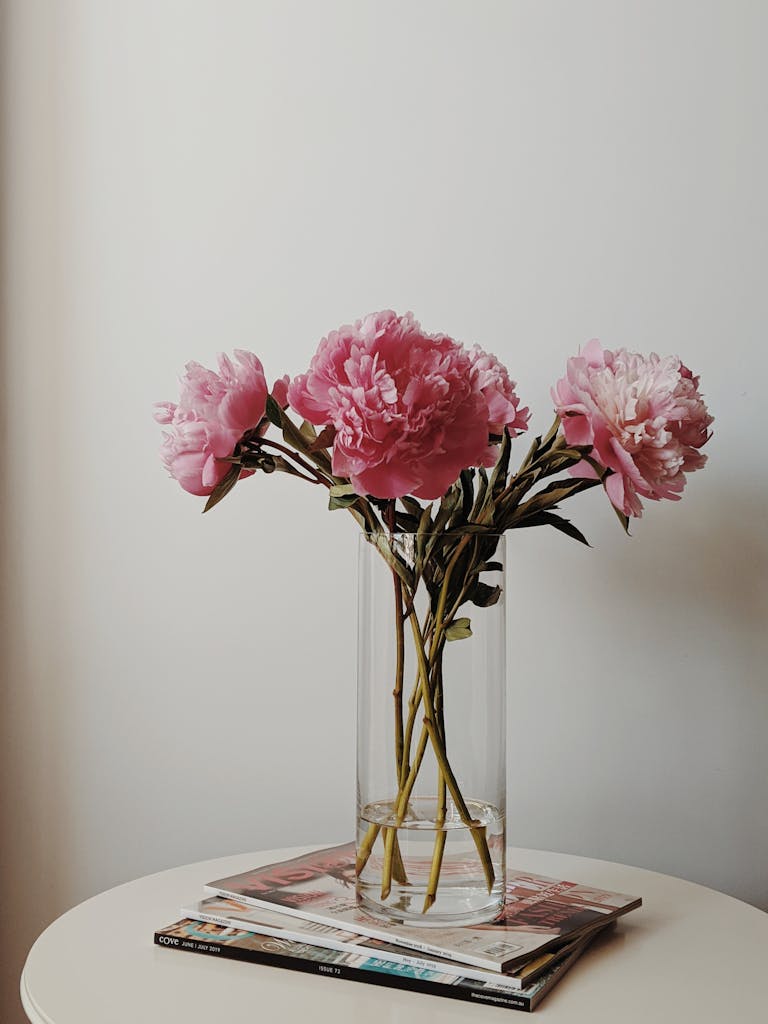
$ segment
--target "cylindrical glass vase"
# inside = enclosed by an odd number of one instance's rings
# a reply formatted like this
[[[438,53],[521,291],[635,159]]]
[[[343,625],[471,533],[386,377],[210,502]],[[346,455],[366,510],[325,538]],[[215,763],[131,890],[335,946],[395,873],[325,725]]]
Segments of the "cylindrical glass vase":
[[[480,923],[494,919],[503,907],[505,879],[505,816],[506,778],[504,537],[469,533],[362,535],[359,556],[357,773],[357,902],[366,912],[409,925],[438,926]]]

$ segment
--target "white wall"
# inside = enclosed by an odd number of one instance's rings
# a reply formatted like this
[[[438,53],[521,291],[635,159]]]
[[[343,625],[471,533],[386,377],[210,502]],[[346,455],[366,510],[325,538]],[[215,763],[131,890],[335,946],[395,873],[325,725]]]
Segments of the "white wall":
[[[344,839],[353,831],[354,527],[342,514],[325,514],[321,497],[286,478],[252,479],[208,517],[163,474],[151,402],[174,396],[182,363],[237,346],[260,353],[270,375],[303,371],[322,333],[373,308],[413,309],[425,326],[492,349],[509,364],[540,430],[550,418],[549,387],[581,343],[596,335],[609,345],[678,353],[699,372],[717,422],[707,470],[692,477],[683,504],[650,507],[627,541],[600,493],[570,508],[595,550],[537,530],[512,537],[510,841],[614,859],[682,875],[768,908],[766,489],[764,410],[766,294],[765,4],[745,2],[365,2],[13,0],[5,5],[3,150],[4,680],[2,691],[2,820],[4,1021],[21,1020],[14,993],[21,961],[36,932],[65,908],[119,881],[179,863],[259,847]],[[158,906],[158,924],[172,918],[176,908]]]

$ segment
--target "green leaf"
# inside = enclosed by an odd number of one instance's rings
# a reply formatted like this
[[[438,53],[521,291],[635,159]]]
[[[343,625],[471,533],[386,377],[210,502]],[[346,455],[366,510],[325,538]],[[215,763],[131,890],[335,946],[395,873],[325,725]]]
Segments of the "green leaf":
[[[311,446],[317,440],[317,433],[313,424],[306,420],[304,420],[299,427],[299,431],[307,443]]]
[[[478,467],[478,482],[477,494],[470,518],[471,521],[476,521],[479,516],[480,512],[484,505],[488,487],[488,475],[484,467]]]
[[[336,433],[336,429],[332,424],[328,424],[323,429],[310,446],[310,451],[315,452],[329,448],[333,443]]]
[[[465,469],[460,472],[460,479],[462,495],[461,512],[461,518],[465,523],[469,520],[474,500],[474,470]]]
[[[542,508],[547,505],[560,503],[567,498],[600,484],[601,480],[590,478],[568,478],[554,481],[545,487],[520,508],[524,510],[527,506]],[[547,502],[542,501],[546,496]]]
[[[542,442],[541,436],[535,436],[527,453],[520,466],[520,472],[521,472],[532,464],[539,452],[539,449]]]
[[[378,509],[383,520],[388,518],[391,501],[393,499],[386,499],[377,497],[373,495],[367,495],[367,500],[369,504]]]
[[[357,522],[360,527],[363,531],[367,531],[367,524],[365,518],[362,513],[353,507],[349,509],[350,513]]]
[[[283,436],[284,440],[299,451],[306,454],[309,450],[309,445],[298,427],[292,422],[288,416],[283,415],[281,421]]]
[[[481,582],[477,582],[470,593],[469,598],[472,603],[480,607],[489,607],[496,604],[499,600],[502,592],[501,587],[497,585],[493,587]]]
[[[356,503],[359,496],[350,482],[346,484],[334,484],[329,490],[329,502],[328,509],[332,510],[348,508]]]
[[[417,518],[420,518],[423,510],[422,506],[418,500],[408,495],[399,498],[403,506],[409,513]]]
[[[442,498],[432,529],[433,534],[436,535],[442,532],[460,501],[461,493],[460,489],[454,483]]]
[[[583,461],[593,468],[598,479],[604,479],[607,470],[595,460],[592,445],[573,445],[554,449],[545,457],[539,458],[537,465],[542,477],[550,477],[566,468],[570,468]]]
[[[207,512],[220,502],[232,489],[235,485],[240,475],[241,469],[241,465],[232,465],[225,476],[214,488],[208,498],[202,513]]]
[[[539,511],[514,524],[514,528],[523,528],[544,525],[550,525],[561,532],[587,546],[591,546],[582,533],[568,520],[549,511]]]
[[[448,642],[468,638],[472,636],[472,631],[470,627],[470,618],[462,617],[455,620],[445,631],[445,636]]]
[[[507,477],[511,451],[511,438],[508,430],[505,426],[504,434],[504,438],[501,445],[500,453],[495,466],[493,470],[489,484],[489,495],[495,498],[505,489],[507,482]]]
[[[424,555],[427,536],[432,532],[433,524],[431,516],[433,505],[431,501],[421,512],[416,532],[416,555],[414,567],[417,577],[421,575],[423,571]]]
[[[328,510],[332,510],[343,509],[349,508],[356,503],[358,499],[358,495],[354,494],[349,495],[337,496],[329,496]]]
[[[531,518],[541,512],[558,507],[558,503],[576,494],[600,485],[601,481],[596,479],[580,478],[568,478],[554,481],[521,505],[515,507],[514,500],[510,502],[510,506],[505,506],[504,513],[500,520],[501,528],[508,529],[526,525],[536,525],[528,523]]]
[[[624,530],[627,535],[631,536],[629,529],[629,517],[622,511],[617,508],[612,504],[612,507]]]
[[[459,487],[453,484],[442,499],[434,521],[431,526],[431,532],[426,542],[423,554],[423,566],[428,562],[437,545],[445,535],[444,531],[452,515],[460,501],[461,492]],[[443,546],[440,550],[440,557],[447,555],[443,540]]]
[[[277,427],[282,428],[282,411],[278,402],[274,399],[272,395],[268,395],[266,401],[266,414],[271,423]]]
[[[418,522],[417,532],[421,535],[431,532],[432,528],[432,523],[431,514],[433,506],[431,501],[422,511]]]
[[[393,551],[388,536],[384,533],[379,531],[369,537],[369,542],[373,544],[379,551],[393,570],[403,581],[408,589],[412,592],[414,588],[414,583],[413,574],[405,563]]]
[[[556,416],[549,430],[543,439],[539,439],[539,445],[540,453],[546,453],[554,444],[558,436],[561,424],[560,418]]]
[[[407,513],[400,511],[396,511],[396,524],[399,528],[400,532],[411,533],[416,534],[419,526],[419,519]]]
[[[263,451],[257,451],[253,452],[244,452],[240,457],[238,461],[242,468],[256,471],[260,470],[268,474],[274,472],[276,468],[285,471],[287,464],[284,459]]]

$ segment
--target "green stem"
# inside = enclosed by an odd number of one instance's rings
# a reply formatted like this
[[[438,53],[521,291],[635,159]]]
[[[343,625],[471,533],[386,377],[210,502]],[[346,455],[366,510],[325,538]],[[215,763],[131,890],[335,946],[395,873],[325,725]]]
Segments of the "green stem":
[[[399,781],[403,755],[404,732],[403,723],[403,681],[405,656],[402,581],[396,571],[392,568],[395,608],[396,650],[396,659],[395,682],[393,693],[395,717],[395,762],[396,776]],[[393,499],[388,505],[387,512],[387,521],[390,531],[390,542],[394,540],[395,522],[395,503]]]
[[[390,826],[382,826],[384,837],[385,860],[389,863],[389,870],[386,879],[383,871],[382,876],[382,884],[381,897],[384,901],[390,894],[392,877],[400,884],[407,884],[407,877],[399,845],[397,828]]]
[[[395,826],[387,831],[394,833],[401,826],[406,814],[411,794],[425,753],[429,738],[427,730],[423,728],[417,746],[415,755],[407,778],[400,788],[395,806]],[[385,845],[384,860],[382,868],[382,899],[386,899],[391,891],[391,880],[393,872],[393,856],[394,850],[392,841],[388,844],[385,836]]]
[[[399,805],[400,796],[408,781],[411,770],[410,758],[414,727],[421,701],[421,677],[418,673],[408,704],[409,712],[404,735],[403,752],[398,781],[398,791],[393,807],[393,812]],[[363,871],[372,851],[382,826],[371,824],[358,850],[356,864],[356,869],[358,876]],[[428,734],[423,728],[414,760],[415,770],[408,789],[409,798],[428,743]],[[431,612],[428,611],[423,628],[427,634],[431,628]],[[396,872],[397,868],[393,863],[393,877],[397,878]]]
[[[424,682],[420,663],[416,687],[409,701],[410,709],[406,732],[407,744],[404,749],[404,757],[401,767],[401,781],[394,807],[395,817],[394,832],[401,826],[406,816],[411,795],[421,767],[429,740],[428,730],[423,725],[411,764],[407,763],[410,751],[417,712],[423,698]],[[394,847],[388,848],[385,841],[385,852],[382,870],[382,899],[386,899],[391,890],[391,880],[394,868],[393,863]]]
[[[446,784],[444,775],[439,773],[438,785],[435,844],[423,909],[423,913],[427,912],[435,902],[447,837],[444,826],[447,812]],[[438,719],[438,725],[444,746],[446,746],[444,715],[443,684],[441,666],[441,660],[437,664],[437,676],[435,690],[435,707]]]
[[[430,663],[434,658],[439,644],[443,626],[443,618],[448,595],[449,584],[451,576],[456,564],[464,549],[470,540],[470,534],[465,534],[458,543],[446,569],[435,615],[435,624],[430,652]],[[418,621],[415,625],[418,629]]]
[[[408,703],[409,707],[409,712],[406,724],[403,746],[403,754],[401,762],[399,777],[399,788],[404,785],[410,771],[410,754],[416,718],[421,701],[421,676],[417,672],[417,677]],[[425,636],[429,635],[432,627],[431,610],[426,614],[423,630]]]
[[[362,872],[369,858],[374,845],[381,829],[380,825],[375,823],[371,823],[362,842],[358,846],[356,861],[356,874],[359,876]]]
[[[410,752],[411,748],[413,731],[415,724],[416,717],[421,701],[421,692],[420,683],[417,683],[409,700],[409,712],[406,724],[403,747],[403,754],[400,765],[399,784],[401,790],[409,774],[410,770]]]
[[[448,614],[444,619],[444,626],[450,625],[459,609],[467,598],[472,580],[472,573],[468,571],[463,585],[456,600],[452,606]],[[470,567],[477,561],[477,541],[475,538],[474,545],[474,552]]]
[[[393,567],[392,572],[395,604],[396,640],[396,660],[395,683],[393,693],[395,717],[395,776],[398,781],[403,755],[403,705],[402,701],[404,666],[405,659],[402,580]],[[393,828],[394,835],[393,844],[393,876],[400,885],[408,882],[397,833]],[[395,500],[388,502],[386,513],[387,524],[390,531],[390,544],[393,544],[396,527]]]
[[[257,449],[267,446],[280,451],[300,466],[314,478],[313,482],[322,484],[329,488],[332,486],[332,481],[329,480],[326,475],[319,471],[303,458],[295,451],[269,438],[262,438],[253,446]]]
[[[456,805],[463,822],[469,829],[481,861],[489,893],[492,891],[495,878],[495,873],[486,836],[486,827],[477,820],[471,818],[455,777],[442,749],[435,722],[429,718],[424,721],[447,786]]]
[[[438,815],[435,823],[436,827],[435,843],[425,899],[422,912],[426,913],[436,901],[436,896],[447,836],[444,827],[447,807],[446,794],[446,782],[441,773],[438,784]]]
[[[411,715],[414,719],[419,702],[423,703],[425,715],[416,755],[398,795],[394,825],[395,830],[401,826],[407,812],[408,803],[425,753],[427,742],[431,741],[442,779],[456,806],[461,819],[470,831],[482,864],[489,892],[493,886],[495,875],[485,835],[485,828],[472,819],[446,755],[444,741],[438,726],[430,677],[436,671],[444,640],[443,618],[449,590],[451,575],[464,549],[470,541],[470,535],[466,535],[459,541],[446,569],[436,610],[429,659],[427,659],[425,638],[414,611],[410,612],[409,616],[417,659],[420,683],[418,697],[412,700]],[[387,836],[382,873],[382,900],[390,894],[393,865],[394,841]]]
[[[417,654],[422,674],[422,691],[425,713],[425,724],[437,760],[449,791],[463,822],[470,830],[482,863],[489,894],[492,890],[495,879],[495,874],[485,834],[485,827],[471,817],[447,757],[437,724],[432,694],[429,687],[428,668],[418,621],[415,616],[411,616],[411,622]]]
[[[408,880],[405,865],[402,856],[398,834],[396,832],[394,843],[393,878],[401,885],[408,885]]]

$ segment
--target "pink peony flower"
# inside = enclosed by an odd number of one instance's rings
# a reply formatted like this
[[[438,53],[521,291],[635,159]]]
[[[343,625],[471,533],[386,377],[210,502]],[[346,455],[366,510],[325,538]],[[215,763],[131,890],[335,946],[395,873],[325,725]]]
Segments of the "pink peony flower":
[[[474,370],[472,356],[446,335],[426,335],[410,313],[398,317],[392,310],[366,316],[352,326],[342,327],[322,340],[306,374],[296,377],[289,389],[289,403],[299,414],[316,425],[334,425],[333,474],[348,477],[358,493],[389,499],[409,494],[429,500],[442,496],[464,468],[480,464],[488,444],[489,403],[481,388],[481,372]],[[488,386],[494,401],[503,406],[495,387]],[[503,405],[506,418],[509,399]]]
[[[516,382],[512,381],[506,368],[494,355],[484,351],[476,344],[469,353],[478,387],[486,399],[488,406],[489,419],[488,428],[490,434],[501,435],[506,427],[513,438],[527,429],[530,414],[528,408],[519,408],[519,398],[515,392]]]
[[[234,360],[223,354],[219,356],[219,374],[195,362],[188,363],[182,380],[179,403],[157,403],[155,417],[158,422],[169,425],[161,449],[161,459],[170,473],[186,491],[198,495],[208,495],[229,470],[229,464],[222,460],[231,455],[237,443],[246,431],[257,428],[264,417],[267,393],[267,387],[261,362],[254,354],[237,349]],[[285,398],[285,382],[278,381],[275,386],[276,393]]]
[[[229,431],[217,430],[205,421],[176,419],[170,432],[164,432],[161,448],[161,459],[171,476],[178,481],[182,488],[190,493],[201,496],[208,495],[229,471],[230,464],[222,460],[231,454],[237,441]]]
[[[592,445],[596,461],[613,472],[605,480],[606,491],[614,506],[629,516],[641,517],[643,506],[639,498],[679,500],[686,481],[686,474],[702,467],[707,458],[698,451],[710,437],[708,428],[713,421],[698,390],[699,379],[675,357],[644,356],[621,349],[615,351],[603,350],[598,340],[591,340],[580,355],[568,360],[566,374],[551,391],[567,443],[575,445]],[[580,476],[595,476],[594,472],[582,462],[574,471]]]
[[[288,406],[288,388],[290,384],[290,379],[288,375],[284,375],[283,377],[276,380],[273,386],[271,394],[277,403],[284,409]]]
[[[502,435],[506,425],[511,437],[515,437],[527,429],[530,414],[528,408],[519,408],[519,398],[515,392],[516,382],[512,381],[507,370],[494,355],[485,352],[476,344],[469,352],[477,385],[487,401],[489,418],[488,431],[490,435]],[[498,456],[498,447],[494,444],[489,444],[481,462],[487,467],[493,467]]]

